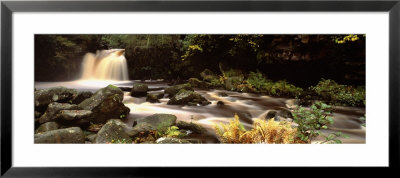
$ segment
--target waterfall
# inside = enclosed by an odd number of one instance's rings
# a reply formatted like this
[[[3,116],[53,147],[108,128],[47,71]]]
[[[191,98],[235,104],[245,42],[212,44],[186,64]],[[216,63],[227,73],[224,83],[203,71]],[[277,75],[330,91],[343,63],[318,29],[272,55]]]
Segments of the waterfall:
[[[87,53],[83,58],[82,65],[81,79],[84,80],[129,80],[128,76],[128,72],[126,59],[124,55],[125,49],[112,49],[110,50],[105,50],[99,51],[95,54],[91,53]]]

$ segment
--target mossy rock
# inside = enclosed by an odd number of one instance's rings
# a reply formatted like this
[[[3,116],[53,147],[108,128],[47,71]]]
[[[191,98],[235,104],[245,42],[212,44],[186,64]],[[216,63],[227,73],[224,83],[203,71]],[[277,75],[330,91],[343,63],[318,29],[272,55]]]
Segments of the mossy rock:
[[[148,85],[139,83],[135,83],[133,86],[132,90],[131,91],[131,96],[138,97],[142,97],[147,95],[148,87]]]
[[[45,123],[40,125],[38,129],[34,132],[37,133],[41,133],[53,130],[55,130],[59,129],[59,125],[55,122],[47,122]]]
[[[78,127],[73,127],[69,128],[53,130],[41,133],[35,134],[34,138],[34,142],[37,143],[85,143],[85,136],[82,130]]]
[[[95,141],[95,143],[111,143],[124,140],[128,143],[132,143],[132,140],[127,132],[127,127],[129,130],[129,126],[117,119],[110,119],[98,132]]]
[[[129,108],[125,106],[122,102],[124,96],[122,90],[114,86],[110,85],[106,87],[99,90],[91,97],[83,101],[78,105],[84,110],[88,110],[93,112],[93,118],[92,123],[105,123],[108,119],[117,118],[123,118],[129,114],[130,110]]]
[[[194,91],[190,84],[181,84],[173,86],[166,88],[164,91],[166,95],[167,93],[170,98],[174,96],[176,94],[181,90],[183,89],[186,90],[190,91]]]
[[[53,88],[37,90],[34,92],[35,110],[41,112],[45,111],[48,105],[53,102],[63,103],[67,103],[71,102],[72,99],[77,96],[78,92],[77,90],[64,87],[53,87]]]
[[[198,80],[200,79],[194,78],[190,78],[188,81],[190,85],[194,88],[205,89],[211,88],[211,84],[207,82],[203,81]]]

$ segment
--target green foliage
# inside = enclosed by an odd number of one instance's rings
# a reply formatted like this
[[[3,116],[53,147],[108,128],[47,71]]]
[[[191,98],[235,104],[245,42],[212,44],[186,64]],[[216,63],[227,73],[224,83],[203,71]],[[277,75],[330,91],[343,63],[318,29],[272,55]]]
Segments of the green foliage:
[[[325,101],[331,104],[338,105],[362,106],[365,105],[365,87],[361,87],[355,88],[351,86],[341,85],[332,80],[329,80],[323,79],[315,86],[310,87],[310,90],[314,92],[320,99],[321,100]]]
[[[344,134],[341,132],[334,132],[336,133],[331,133],[326,136],[324,135],[322,135],[325,139],[321,144],[325,143],[330,144],[340,144],[343,142],[337,138],[341,137],[344,138],[349,138],[349,136],[345,134]]]
[[[168,126],[164,124],[160,124],[157,129],[155,136],[158,138],[165,137],[173,137],[171,138],[183,137],[188,136],[185,133],[181,132],[177,126]]]
[[[296,97],[300,96],[303,91],[303,89],[295,86],[285,81],[280,81],[274,82],[268,79],[262,75],[263,74],[259,72],[253,73],[255,72],[250,72],[246,81],[247,83],[251,85],[251,87],[262,93],[265,93],[272,96],[281,96]]]
[[[329,116],[331,113],[332,107],[322,102],[316,102],[316,103],[312,105],[310,109],[307,109],[303,107],[299,107],[293,112],[293,116],[294,122],[298,124],[297,131],[298,129],[297,136],[300,140],[310,143],[311,143],[312,139],[317,136],[321,134],[320,129],[327,129],[328,124],[333,124],[333,119]]]
[[[348,34],[350,35],[346,35],[336,36],[332,39],[336,42],[335,43],[339,44],[343,44],[343,43],[356,41],[360,39],[359,35],[360,36],[361,35]]]

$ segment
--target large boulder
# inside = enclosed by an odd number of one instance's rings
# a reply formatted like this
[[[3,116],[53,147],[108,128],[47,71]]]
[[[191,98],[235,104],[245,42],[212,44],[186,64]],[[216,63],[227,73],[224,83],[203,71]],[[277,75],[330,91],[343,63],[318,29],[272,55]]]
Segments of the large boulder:
[[[133,87],[131,91],[131,96],[138,97],[146,96],[147,94],[148,89],[148,85],[144,84],[136,83],[133,85]]]
[[[88,91],[79,91],[75,97],[71,100],[72,104],[79,104],[86,99],[91,97],[93,94],[92,92]]]
[[[85,143],[85,136],[81,129],[78,127],[73,127],[69,128],[53,130],[41,133],[38,133],[34,135],[34,142],[37,143]]]
[[[59,122],[64,125],[78,126],[85,127],[89,126],[90,122],[94,121],[93,114],[93,112],[88,110],[62,110],[57,114],[56,118],[57,122]]]
[[[59,125],[55,122],[47,122],[39,126],[39,128],[34,132],[36,133],[40,133],[49,131],[54,130],[55,130],[59,129]]]
[[[178,121],[176,125],[179,129],[188,130],[192,131],[194,133],[200,134],[205,132],[205,128],[199,125],[192,122],[188,123],[189,122],[179,121]]]
[[[194,91],[190,85],[191,84],[179,84],[181,85],[177,85],[169,87],[164,90],[165,94],[168,94],[169,97],[171,97],[178,93],[179,91],[183,89],[186,90],[190,91]]]
[[[208,101],[203,97],[199,94],[193,91],[183,89],[181,90],[169,100],[167,104],[172,105],[192,105],[190,106],[207,105],[211,103]]]
[[[149,130],[162,130],[166,129],[171,126],[175,125],[177,118],[175,115],[167,114],[155,114],[142,118],[136,119],[137,125],[133,127],[137,129],[141,128],[142,131],[146,129]],[[145,124],[142,123],[147,123]]]
[[[203,79],[205,81],[212,82],[210,81],[214,80],[218,79],[218,76],[214,74],[211,70],[207,69],[206,69],[200,73],[200,75]]]
[[[60,103],[52,102],[54,103],[50,103],[47,108],[45,113],[39,118],[39,123],[41,124],[47,122],[55,121],[57,118],[57,114],[62,110],[77,110],[82,109],[77,105],[65,103]]]
[[[120,120],[116,119],[111,119],[99,130],[95,139],[95,143],[114,143],[119,142],[132,143],[132,139],[128,133],[129,132],[131,128]]]
[[[211,84],[210,83],[203,81],[198,80],[200,79],[194,78],[190,78],[188,81],[189,84],[194,88],[207,89],[211,87]]]
[[[53,87],[53,88],[37,90],[34,93],[35,110],[39,112],[41,112],[45,111],[48,105],[53,102],[66,103],[70,103],[74,97],[76,97],[78,93],[77,90],[64,87]]]
[[[103,123],[109,119],[124,118],[129,114],[130,110],[129,108],[125,106],[122,102],[124,94],[121,89],[112,85],[108,85],[108,86],[99,90],[91,97],[85,100],[78,105],[80,107],[84,110],[88,110],[93,112],[93,118],[92,123]]]

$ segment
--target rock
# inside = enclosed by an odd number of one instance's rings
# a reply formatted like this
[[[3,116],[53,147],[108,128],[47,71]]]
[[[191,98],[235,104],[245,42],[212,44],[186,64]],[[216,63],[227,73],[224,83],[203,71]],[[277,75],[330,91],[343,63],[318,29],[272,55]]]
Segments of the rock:
[[[55,130],[59,129],[59,125],[55,122],[47,122],[43,124],[39,126],[39,127],[36,131],[35,133],[40,133],[49,131],[54,130]]]
[[[188,82],[191,86],[192,87],[194,88],[207,89],[211,87],[211,84],[207,82],[201,81],[199,79],[195,78],[190,78],[188,81]]]
[[[71,127],[69,128],[53,130],[41,133],[38,133],[34,135],[34,142],[37,143],[85,143],[85,136],[81,129],[78,127]]]
[[[162,93],[148,93],[147,96],[146,101],[153,103],[157,103],[161,102],[158,100],[164,97],[164,94]]]
[[[219,91],[218,96],[223,97],[227,97],[229,95],[224,92],[220,92]]]
[[[45,111],[48,105],[53,102],[64,103],[68,103],[78,94],[77,90],[63,87],[52,87],[54,88],[44,89],[38,90],[34,92],[35,110],[41,112]]]
[[[217,106],[223,106],[224,104],[224,102],[220,101],[218,101],[217,104]]]
[[[86,140],[92,142],[90,143],[95,143],[97,135],[98,134],[91,134],[87,136],[86,135]]]
[[[157,139],[156,142],[158,144],[187,144],[192,143],[188,141],[183,139],[173,138],[162,137],[162,138]]]
[[[281,109],[278,113],[278,115],[286,118],[293,118],[293,116],[290,110],[286,108],[281,108]]]
[[[123,91],[125,91],[129,92],[133,89],[130,87],[117,87],[119,88]]]
[[[136,136],[140,133],[143,132],[147,132],[157,130],[157,128],[154,128],[154,126],[152,124],[144,122],[142,122],[136,125],[131,129],[128,131],[128,135],[135,137]]]
[[[138,97],[146,96],[147,94],[148,89],[148,85],[144,84],[136,83],[133,85],[133,87],[131,91],[131,96]]]
[[[169,100],[167,104],[172,105],[185,105],[187,104],[192,106],[203,105],[207,105],[211,103],[208,101],[203,97],[199,94],[193,91],[190,91],[183,89],[181,90]]]
[[[201,126],[192,122],[188,123],[189,122],[179,121],[176,124],[176,126],[180,129],[193,131],[191,132],[195,133],[200,134],[206,131],[205,130],[202,126]]]
[[[39,118],[39,123],[41,124],[47,122],[55,121],[57,118],[57,114],[62,110],[77,110],[82,109],[77,105],[65,103],[60,103],[52,102],[54,103],[50,103],[47,108],[45,113]]]
[[[93,112],[93,118],[92,123],[103,123],[110,119],[121,118],[125,118],[129,114],[130,110],[129,108],[125,106],[122,102],[124,94],[121,89],[112,85],[108,85],[108,86],[99,90],[91,97],[83,101],[78,105],[84,110],[88,110]]]
[[[92,92],[88,91],[80,91],[72,100],[72,104],[79,104],[86,99],[91,97],[93,94]]]
[[[211,82],[213,80],[218,79],[218,76],[214,74],[211,70],[207,69],[206,69],[200,73],[200,75],[203,79],[205,81]]]
[[[175,115],[167,114],[155,114],[142,118],[137,119],[137,125],[133,128],[145,128],[149,130],[167,129],[169,127],[175,125],[177,117]],[[146,125],[145,125],[141,123],[146,123]],[[145,129],[140,129],[143,130]]]
[[[86,110],[61,110],[58,115],[59,115],[58,118],[65,120],[71,121],[74,120],[88,119],[88,118],[92,117],[92,111]]]
[[[59,122],[64,125],[75,126],[79,126],[83,128],[85,128],[89,126],[90,122],[91,122],[95,119],[93,119],[93,114],[91,111],[87,110],[62,110],[57,114],[56,119],[57,117],[57,122]]]
[[[190,85],[191,84],[179,84],[181,85],[177,85],[169,87],[164,90],[165,94],[169,94],[168,95],[170,98],[174,96],[176,94],[181,90],[184,89],[190,91],[194,91]]]
[[[268,120],[272,118],[278,119],[276,118],[277,114],[277,111],[271,110],[272,111],[268,111],[265,117],[266,120]]]
[[[96,132],[96,133],[102,128],[104,124],[100,124],[102,123],[98,124],[92,124],[86,129],[91,132]]]
[[[95,143],[110,143],[114,142],[123,141],[123,140],[127,143],[132,143],[132,139],[130,137],[127,132],[129,132],[130,128],[126,124],[121,121],[117,119],[110,119],[98,132],[95,141]]]

